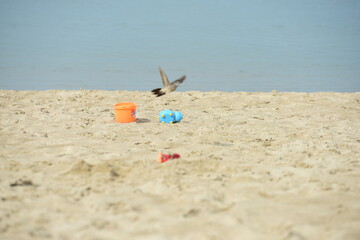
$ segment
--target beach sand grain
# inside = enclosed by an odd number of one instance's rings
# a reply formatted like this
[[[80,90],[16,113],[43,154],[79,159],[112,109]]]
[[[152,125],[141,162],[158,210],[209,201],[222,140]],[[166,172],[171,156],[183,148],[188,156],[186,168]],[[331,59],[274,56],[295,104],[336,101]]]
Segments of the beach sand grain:
[[[157,99],[149,92],[81,90],[18,91],[0,90],[0,238],[5,239],[266,239],[360,239],[360,207],[360,93],[286,93],[274,91],[266,93],[226,92],[175,92]],[[120,102],[133,102],[137,104],[137,122],[122,124],[115,122],[112,106]],[[156,117],[164,109],[180,111],[185,115],[181,122],[174,124],[161,124]],[[181,158],[158,164],[157,159],[158,152],[180,154]]]

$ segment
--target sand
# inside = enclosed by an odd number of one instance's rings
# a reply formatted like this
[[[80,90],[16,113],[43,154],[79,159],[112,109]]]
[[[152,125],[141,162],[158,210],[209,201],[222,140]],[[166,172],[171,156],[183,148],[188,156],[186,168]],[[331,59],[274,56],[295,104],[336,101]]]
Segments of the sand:
[[[0,90],[0,239],[197,239],[277,239],[301,240],[308,239],[360,240],[360,93],[283,93],[274,91],[269,93],[177,92],[157,98],[146,92],[80,90],[76,91],[53,90],[49,91],[10,91]],[[113,104],[127,101],[137,103],[137,122],[124,124],[114,122]],[[184,120],[175,124],[159,123],[156,118],[160,110],[171,109],[183,112]],[[157,162],[158,152],[181,154],[181,158],[162,163]]]

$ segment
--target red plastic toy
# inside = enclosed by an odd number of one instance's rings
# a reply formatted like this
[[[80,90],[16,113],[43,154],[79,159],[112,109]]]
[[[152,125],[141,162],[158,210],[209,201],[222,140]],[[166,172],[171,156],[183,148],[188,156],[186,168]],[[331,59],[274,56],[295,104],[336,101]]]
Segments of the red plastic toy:
[[[169,160],[180,158],[180,155],[175,153],[176,154],[167,154],[159,153],[158,155],[158,159],[159,163],[161,163],[165,162]]]

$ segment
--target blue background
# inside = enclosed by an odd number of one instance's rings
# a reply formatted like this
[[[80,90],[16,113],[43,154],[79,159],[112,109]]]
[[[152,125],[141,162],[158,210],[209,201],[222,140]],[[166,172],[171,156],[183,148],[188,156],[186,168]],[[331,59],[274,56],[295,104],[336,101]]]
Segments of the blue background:
[[[291,1],[280,0],[272,1],[259,0],[245,1],[236,0],[218,1],[186,0],[178,1],[154,0],[150,1],[140,0],[107,0],[103,1],[67,0],[56,1],[42,0],[0,0],[0,88],[22,90],[67,89],[139,90],[145,91],[162,85],[157,67],[161,66],[172,81],[186,73],[188,79],[177,89],[184,91],[193,90],[208,91],[212,90],[227,91],[301,91],[305,92],[322,91],[360,91],[360,1],[311,0]]]

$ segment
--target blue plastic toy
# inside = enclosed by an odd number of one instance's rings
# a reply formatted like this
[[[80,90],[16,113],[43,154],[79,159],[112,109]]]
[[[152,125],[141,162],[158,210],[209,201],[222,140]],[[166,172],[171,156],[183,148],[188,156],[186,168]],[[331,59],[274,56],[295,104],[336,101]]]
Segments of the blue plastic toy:
[[[162,123],[173,123],[180,122],[182,120],[183,116],[181,112],[177,111],[167,110],[163,110],[165,111],[161,111],[159,115],[159,121]]]

